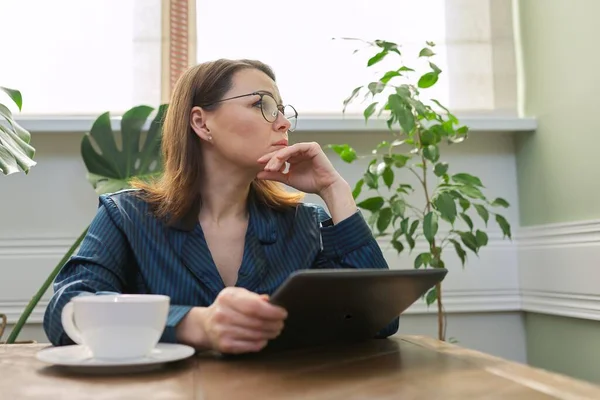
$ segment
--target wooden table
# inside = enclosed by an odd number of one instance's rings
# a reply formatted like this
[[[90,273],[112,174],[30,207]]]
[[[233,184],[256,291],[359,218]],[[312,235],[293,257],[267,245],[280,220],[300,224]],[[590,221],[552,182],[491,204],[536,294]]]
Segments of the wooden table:
[[[166,365],[156,371],[116,376],[79,374],[37,361],[35,353],[48,345],[0,345],[0,399],[79,399],[167,399],[171,400],[196,399],[249,399],[256,400],[279,399],[462,399],[600,399],[600,388],[591,384],[508,361],[425,337],[406,336],[398,338],[379,340],[348,346],[333,346],[320,349],[300,350],[277,354],[227,359],[223,359],[209,353],[202,353],[186,360]]]

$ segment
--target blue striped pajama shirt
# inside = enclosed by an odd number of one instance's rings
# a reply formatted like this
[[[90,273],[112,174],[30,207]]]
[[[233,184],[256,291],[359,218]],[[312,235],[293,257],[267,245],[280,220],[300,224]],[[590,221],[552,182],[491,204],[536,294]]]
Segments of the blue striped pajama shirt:
[[[61,327],[61,308],[75,296],[84,294],[121,293],[147,293],[167,295],[172,299],[166,327],[161,338],[161,342],[176,342],[175,327],[193,306],[209,306],[225,286],[212,258],[197,217],[197,205],[187,216],[171,226],[153,216],[147,203],[137,196],[137,190],[125,190],[116,193],[100,196],[97,213],[78,251],[63,267],[54,282],[54,293],[44,314],[44,328],[50,342],[55,345],[74,344]],[[249,200],[249,222],[246,234],[242,261],[236,285],[261,294],[272,294],[289,274],[297,270],[313,268],[389,268],[381,251],[360,211],[335,225],[322,206],[305,204],[285,212],[277,211]],[[377,335],[385,337],[397,332],[399,321],[397,317]]]

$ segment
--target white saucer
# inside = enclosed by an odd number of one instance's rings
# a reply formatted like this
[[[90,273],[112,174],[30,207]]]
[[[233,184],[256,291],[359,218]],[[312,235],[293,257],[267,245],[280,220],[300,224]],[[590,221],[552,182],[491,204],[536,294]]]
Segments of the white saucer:
[[[87,347],[79,345],[62,346],[45,348],[36,354],[37,359],[44,362],[56,365],[75,367],[121,367],[144,366],[160,364],[181,360],[190,357],[195,353],[195,349],[187,345],[166,343],[158,343],[157,345],[148,356],[140,358],[116,359],[113,360],[93,358]]]

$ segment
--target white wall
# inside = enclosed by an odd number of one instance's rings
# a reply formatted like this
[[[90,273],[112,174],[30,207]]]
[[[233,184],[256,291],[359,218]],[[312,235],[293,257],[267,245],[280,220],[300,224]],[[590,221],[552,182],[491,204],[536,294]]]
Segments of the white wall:
[[[80,133],[35,132],[33,137],[38,164],[27,176],[20,174],[2,178],[2,191],[0,216],[0,311],[8,314],[10,322],[14,322],[27,302],[73,241],[94,215],[98,199],[85,177],[85,168],[79,156]],[[450,272],[444,283],[445,308],[449,313],[448,337],[455,337],[463,345],[519,361],[525,361],[525,339],[519,293],[516,243],[502,240],[499,229],[492,223],[489,228],[490,240],[488,247],[482,250],[479,258],[471,255],[464,271],[455,257],[447,262]],[[476,131],[465,144],[442,149],[442,155],[449,163],[452,171],[471,171],[483,179],[489,197],[502,196],[513,205],[505,214],[516,230],[518,218],[516,175],[513,136],[521,133],[486,132]],[[351,132],[345,133],[308,131],[294,134],[293,141],[317,141],[323,145],[330,143],[348,143],[360,153],[367,153],[373,144],[385,137],[384,133]],[[401,333],[414,333],[436,335],[434,308],[430,310],[419,301],[402,318]],[[40,329],[44,301],[30,319],[31,325],[19,339],[43,340],[44,336]],[[349,182],[355,182],[364,169],[361,165],[347,165],[334,156],[330,158]],[[392,251],[386,251],[386,257],[392,268],[412,268],[413,257],[406,255],[399,257]],[[320,202],[313,195],[307,200]],[[493,334],[503,332],[502,338]]]

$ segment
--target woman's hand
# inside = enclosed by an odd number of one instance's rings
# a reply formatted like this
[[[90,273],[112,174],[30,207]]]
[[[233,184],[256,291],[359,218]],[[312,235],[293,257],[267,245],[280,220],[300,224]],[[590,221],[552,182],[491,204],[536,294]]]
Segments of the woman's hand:
[[[285,310],[268,302],[268,297],[254,293],[240,287],[230,287],[221,291],[212,305],[206,308],[198,307],[191,310],[181,323],[179,338],[184,342],[188,342],[196,347],[210,348],[223,353],[235,354],[260,351],[267,345],[268,341],[277,337],[283,328],[284,322],[287,314]]]
[[[272,180],[281,182],[302,192],[319,194],[334,184],[343,180],[340,175],[335,169],[323,151],[318,143],[298,143],[274,152],[266,154],[257,161],[265,165],[264,170],[257,175],[258,179]],[[286,162],[289,162],[289,170],[285,174]]]
[[[352,195],[352,190],[348,184],[335,169],[323,151],[318,143],[299,143],[265,155],[257,161],[265,165],[264,170],[257,174],[257,178],[261,179],[278,181],[303,192],[318,194],[325,202],[335,224],[349,217],[357,211],[356,204]],[[285,162],[289,162],[289,170],[285,173]]]

